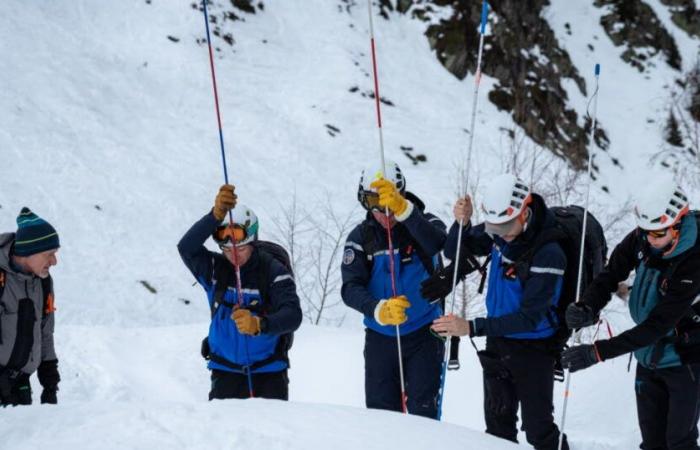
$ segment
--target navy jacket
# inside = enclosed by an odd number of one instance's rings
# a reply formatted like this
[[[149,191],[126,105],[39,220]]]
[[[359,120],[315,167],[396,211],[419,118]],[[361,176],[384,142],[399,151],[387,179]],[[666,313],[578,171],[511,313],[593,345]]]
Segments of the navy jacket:
[[[509,243],[497,236],[492,237],[486,233],[484,223],[472,227],[470,223],[462,229],[462,242],[465,250],[473,255],[482,256],[491,255],[492,259],[489,268],[488,289],[486,298],[487,318],[478,318],[473,321],[472,334],[478,336],[502,336],[521,339],[540,339],[552,336],[557,328],[555,309],[560,296],[566,265],[566,256],[560,245],[555,242],[547,243],[534,253],[526,276],[506,276],[506,266],[514,262],[532,247],[541,231],[556,226],[554,215],[546,206],[542,198],[536,194],[532,194],[533,200],[530,206],[532,213],[525,231],[513,241]],[[450,230],[445,248],[445,256],[453,260],[456,252],[459,225],[456,221]]]
[[[400,333],[404,335],[412,332],[428,324],[441,315],[440,305],[423,298],[420,293],[420,283],[430,275],[423,260],[429,260],[433,268],[436,266],[438,254],[442,249],[446,235],[444,223],[434,215],[422,212],[424,206],[418,198],[407,192],[406,197],[413,205],[409,215],[392,228],[392,239],[394,246],[394,261],[396,273],[396,295],[405,295],[412,306],[406,310],[408,320],[400,326]],[[395,336],[397,327],[380,325],[374,318],[375,309],[379,301],[392,296],[392,282],[390,274],[390,263],[386,230],[368,213],[364,222],[353,229],[346,241],[341,269],[342,281],[341,295],[345,304],[365,315],[364,323],[368,328],[388,336]],[[375,243],[376,247],[371,255],[365,252],[364,246],[368,239]],[[362,231],[370,233],[370,237],[364,236]]]
[[[209,251],[204,246],[205,241],[209,238],[219,223],[210,212],[191,227],[178,244],[178,249],[185,264],[206,292],[210,307],[214,312],[209,331],[209,344],[211,352],[241,366],[247,366],[270,357],[275,351],[280,335],[292,332],[298,328],[302,320],[302,314],[293,277],[283,264],[273,259],[269,260],[270,267],[268,285],[269,304],[264,304],[259,291],[259,268],[262,261],[257,249],[254,250],[248,262],[241,267],[241,276],[244,307],[251,309],[255,315],[264,315],[266,327],[259,336],[246,336],[239,333],[234,321],[230,319],[232,308],[224,304],[214,307],[214,297],[217,281],[214,274],[219,272],[219,264],[231,264],[223,255]],[[236,288],[235,271],[231,271],[231,280],[217,280],[225,283],[229,286],[224,296],[224,303],[236,304],[239,300]],[[274,361],[252,372],[274,372],[286,369],[288,363],[281,361]],[[210,360],[208,368],[236,372],[227,367]]]

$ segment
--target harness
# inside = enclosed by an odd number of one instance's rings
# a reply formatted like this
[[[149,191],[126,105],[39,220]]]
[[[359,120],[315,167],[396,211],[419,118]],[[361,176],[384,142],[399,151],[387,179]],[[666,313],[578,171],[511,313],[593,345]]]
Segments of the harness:
[[[248,365],[238,364],[212,352],[208,343],[208,336],[202,343],[202,356],[206,359],[238,372],[248,373],[263,367],[273,362],[280,361],[284,362],[290,367],[288,353],[293,343],[293,333],[287,333],[279,336],[274,352],[267,358]],[[239,304],[225,301],[225,294],[229,287],[235,284],[235,274],[229,261],[219,255],[215,255],[214,270],[215,287],[211,311],[212,320],[222,305],[234,309]],[[257,272],[257,285],[260,295],[260,302],[245,306],[246,308],[262,317],[266,316],[270,313],[269,304],[270,267],[275,257],[258,247],[259,265]]]

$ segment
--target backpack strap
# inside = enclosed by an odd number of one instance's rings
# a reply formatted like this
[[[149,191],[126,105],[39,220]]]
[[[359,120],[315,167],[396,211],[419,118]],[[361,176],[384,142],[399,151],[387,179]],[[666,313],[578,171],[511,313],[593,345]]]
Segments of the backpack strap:
[[[221,356],[211,352],[208,355],[210,360],[216,363],[224,366],[235,371],[246,373],[256,370],[276,361],[282,361],[286,363],[288,368],[290,367],[288,355],[288,350],[291,345],[291,339],[285,337],[289,335],[281,335],[274,353],[268,357],[264,359],[247,366],[241,365],[228,360]]]
[[[370,271],[373,265],[374,255],[380,251],[383,250],[378,243],[373,228],[366,219],[361,225],[362,248],[365,253],[368,270]],[[432,258],[426,253],[419,244],[412,239],[408,245],[399,248],[399,253],[401,260],[409,259],[414,252],[421,262],[428,274],[431,275],[437,270]]]
[[[214,318],[220,306],[226,306],[231,308],[235,307],[235,303],[227,302],[225,300],[225,294],[235,276],[230,263],[222,258],[214,258],[214,271],[213,275],[214,287],[214,291],[213,300],[211,308],[211,318]]]
[[[259,261],[258,270],[258,281],[257,286],[260,293],[261,302],[265,305],[269,305],[269,290],[271,282],[271,267],[274,257],[260,248],[258,248]]]
[[[43,311],[42,318],[44,319],[50,314],[54,313],[56,309],[55,306],[53,290],[53,281],[51,276],[46,277],[48,278],[41,279],[42,290],[43,296]]]
[[[466,257],[474,259],[474,265],[478,266],[477,270],[481,273],[481,277],[480,282],[478,288],[478,294],[483,294],[484,289],[486,280],[488,276],[488,266],[492,259],[492,255],[490,252],[485,259],[483,264],[479,265],[478,262],[474,256],[468,253]]]

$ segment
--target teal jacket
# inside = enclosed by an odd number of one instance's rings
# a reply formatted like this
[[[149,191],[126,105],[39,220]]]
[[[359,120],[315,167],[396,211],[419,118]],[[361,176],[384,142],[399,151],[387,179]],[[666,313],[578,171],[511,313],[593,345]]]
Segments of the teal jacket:
[[[637,325],[644,322],[661,300],[660,279],[665,268],[648,265],[648,261],[642,260],[636,268],[636,276],[629,300],[629,307],[632,318]],[[662,349],[657,349],[657,344],[652,344],[636,350],[634,354],[639,363],[648,368],[663,368],[681,365],[680,357],[671,344],[664,344]],[[665,261],[669,261],[693,248],[696,244],[698,233],[697,222],[691,214],[682,219],[680,239],[678,244],[671,254],[660,257]],[[676,333],[673,328],[665,335],[671,337]]]
[[[599,356],[604,360],[633,352],[642,366],[660,368],[677,366],[695,359],[700,360],[700,348],[684,348],[684,356],[678,354],[672,338],[679,329],[684,327],[694,301],[700,294],[700,243],[698,237],[699,212],[693,211],[682,219],[679,242],[670,255],[662,256],[648,244],[645,233],[638,229],[631,232],[615,248],[606,267],[587,288],[581,300],[597,313],[611,300],[611,294],[617,291],[618,283],[625,281],[634,269],[636,276],[629,300],[630,312],[636,326],[610,339],[596,341]]]

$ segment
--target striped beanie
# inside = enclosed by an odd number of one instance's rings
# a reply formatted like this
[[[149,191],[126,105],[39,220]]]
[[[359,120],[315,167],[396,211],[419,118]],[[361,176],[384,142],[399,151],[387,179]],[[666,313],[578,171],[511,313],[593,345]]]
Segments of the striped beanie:
[[[47,222],[35,214],[27,207],[23,207],[17,219],[18,229],[15,236],[14,253],[17,256],[28,256],[49,250],[59,248],[59,238],[55,229]]]

